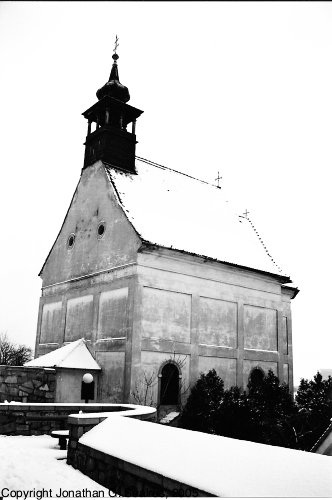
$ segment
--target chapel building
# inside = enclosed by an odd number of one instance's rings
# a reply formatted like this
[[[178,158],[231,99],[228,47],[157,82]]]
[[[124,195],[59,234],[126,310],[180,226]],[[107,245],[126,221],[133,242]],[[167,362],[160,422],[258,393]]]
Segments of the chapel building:
[[[98,101],[82,114],[88,121],[84,164],[78,184],[61,228],[40,273],[42,284],[36,340],[36,359],[31,364],[43,366],[44,355],[81,339],[96,363],[96,385],[95,400],[101,402],[133,402],[158,405],[176,405],[184,401],[189,387],[195,383],[201,373],[214,368],[228,387],[235,385],[245,388],[251,371],[256,367],[270,369],[293,388],[291,301],[298,292],[271,257],[248,216],[233,213],[221,190],[216,186],[135,156],[136,138],[136,122],[142,111],[128,104],[130,98],[128,88],[119,82],[116,52],[109,81],[97,91]]]

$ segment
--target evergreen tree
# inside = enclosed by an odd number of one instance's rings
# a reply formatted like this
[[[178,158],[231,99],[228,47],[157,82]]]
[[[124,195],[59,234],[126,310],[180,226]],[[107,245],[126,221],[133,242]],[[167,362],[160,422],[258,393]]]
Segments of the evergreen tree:
[[[182,415],[180,425],[184,428],[267,444],[300,449],[309,451],[328,426],[332,415],[332,376],[325,381],[318,372],[312,381],[302,379],[296,396],[295,404],[286,384],[280,384],[278,377],[271,370],[266,374],[258,368],[253,370],[249,378],[247,392],[242,392],[237,386],[225,391],[222,379],[212,370],[206,374],[202,374],[192,389]]]
[[[216,434],[232,438],[248,440],[254,434],[254,423],[252,419],[249,402],[246,393],[242,393],[239,388],[236,386],[229,389],[230,390],[225,390],[218,409],[215,413],[215,423],[214,423]]]
[[[224,392],[224,381],[219,377],[214,369],[205,374],[202,373],[200,377],[192,388],[186,404],[181,415],[180,426],[187,429],[210,433],[215,433],[215,414],[220,404],[220,402]]]
[[[295,413],[295,407],[288,389],[287,385],[279,383],[279,379],[270,370],[266,376],[262,370],[257,368],[253,370],[248,383],[248,391],[243,394],[237,386],[225,391],[216,415],[216,433],[228,437],[287,447],[295,447],[295,436],[292,423]]]
[[[301,379],[298,391],[295,398],[298,414],[295,425],[298,441],[298,447],[303,450],[309,451],[328,426],[332,415],[332,377],[330,376],[325,381],[318,371],[313,380]]]
[[[260,370],[261,374],[257,373],[258,369],[253,371],[248,383],[248,400],[252,422],[252,434],[249,439],[253,441],[274,445],[286,447],[296,447],[296,436],[293,428],[296,411],[296,409],[287,384],[281,384],[277,376],[269,369],[267,376]]]

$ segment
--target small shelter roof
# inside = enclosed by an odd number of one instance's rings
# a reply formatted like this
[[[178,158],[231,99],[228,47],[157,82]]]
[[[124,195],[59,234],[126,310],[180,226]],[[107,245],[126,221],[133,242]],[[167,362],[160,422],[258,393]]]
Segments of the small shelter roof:
[[[101,370],[101,368],[95,360],[86,346],[84,339],[80,339],[70,343],[52,351],[31,361],[27,362],[24,366],[37,367],[68,368],[90,370]]]

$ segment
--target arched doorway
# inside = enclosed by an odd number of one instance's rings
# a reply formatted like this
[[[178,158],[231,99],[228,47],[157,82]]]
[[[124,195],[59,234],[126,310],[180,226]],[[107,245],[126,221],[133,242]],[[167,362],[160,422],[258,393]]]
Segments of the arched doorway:
[[[160,405],[179,405],[179,370],[177,366],[173,363],[168,363],[163,366],[160,376],[161,377],[160,388]]]
[[[259,366],[255,366],[251,371],[249,375],[248,382],[248,388],[249,388],[253,389],[261,386],[265,377],[265,373],[263,369]]]

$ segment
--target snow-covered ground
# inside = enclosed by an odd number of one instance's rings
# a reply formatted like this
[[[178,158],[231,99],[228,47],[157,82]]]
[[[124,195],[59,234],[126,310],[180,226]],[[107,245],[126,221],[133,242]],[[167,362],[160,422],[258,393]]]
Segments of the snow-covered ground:
[[[0,497],[6,498],[39,499],[43,498],[70,497],[65,492],[74,490],[76,497],[89,497],[88,491],[93,497],[93,492],[99,492],[94,497],[106,498],[110,496],[108,490],[67,464],[65,459],[68,452],[59,449],[57,440],[47,435],[39,436],[6,436],[0,435]]]
[[[113,417],[107,419],[82,436],[80,442],[146,468],[218,496],[232,497],[332,497],[332,458],[314,454],[210,435],[122,417]],[[66,451],[59,450],[56,440],[48,436],[0,436],[0,497],[13,499],[78,498],[107,498],[115,495],[85,475],[65,463]]]

